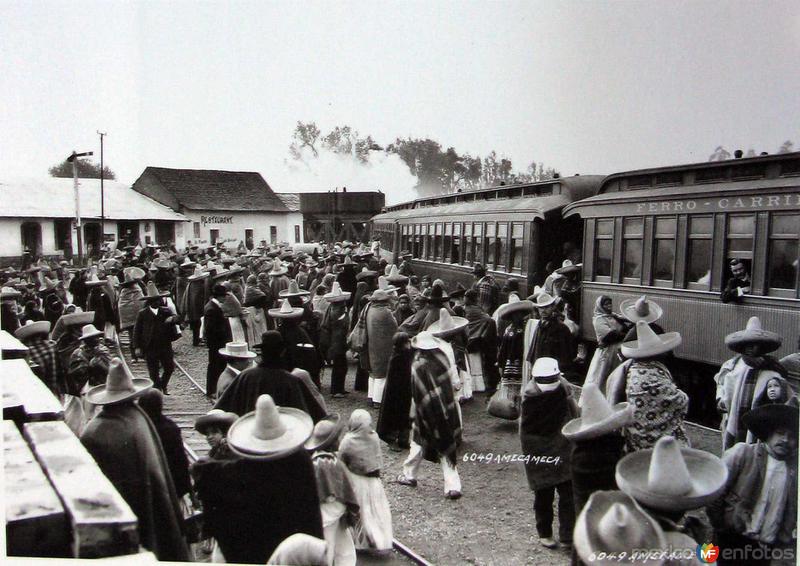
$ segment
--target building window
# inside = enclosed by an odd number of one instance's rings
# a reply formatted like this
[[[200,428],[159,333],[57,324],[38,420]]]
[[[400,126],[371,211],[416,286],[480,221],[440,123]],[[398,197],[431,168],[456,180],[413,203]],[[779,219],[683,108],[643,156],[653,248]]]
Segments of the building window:
[[[270,243],[272,244],[276,244],[278,239],[277,231],[277,227],[275,226],[270,226]]]
[[[201,238],[201,226],[200,222],[193,222],[193,236],[196,240]]]
[[[473,230],[474,260],[475,263],[484,264],[484,256],[483,249],[484,251],[483,238],[483,223],[475,223]]]
[[[301,238],[300,225],[295,225],[294,227],[295,243],[299,243],[301,242]]]
[[[622,278],[641,278],[643,244],[643,218],[625,218],[623,228],[623,255]]]
[[[496,250],[495,254],[498,269],[503,269],[505,268],[508,233],[508,224],[504,222],[497,225],[497,236],[495,240],[495,246]]]
[[[495,269],[496,255],[497,250],[495,245],[496,225],[494,222],[487,223],[484,238],[484,245],[486,249],[486,264],[488,269]]]
[[[464,255],[463,262],[466,266],[472,264],[474,255],[474,241],[472,237],[472,223],[464,223]]]
[[[713,218],[709,217],[691,217],[689,225],[689,239],[687,249],[687,281],[690,287],[694,286],[700,289],[709,290],[711,279],[712,252]]]
[[[800,237],[800,214],[773,214],[771,219],[769,235],[769,252],[767,268],[767,285],[770,290],[790,290],[787,296],[795,297],[798,279],[798,264],[800,257],[798,250],[798,241]]]
[[[595,277],[610,277],[612,272],[613,234],[613,220],[598,220],[596,224],[594,273]]]
[[[521,223],[512,223],[511,241],[510,244],[511,258],[510,262],[511,270],[516,273],[521,273],[523,266],[523,251],[524,225]]]
[[[654,280],[671,281],[674,279],[674,269],[676,244],[675,240],[677,225],[677,218],[659,217],[655,219],[655,230],[654,243],[653,276]]]
[[[461,223],[455,223],[453,227],[452,252],[451,263],[456,264],[460,263],[461,259]]]

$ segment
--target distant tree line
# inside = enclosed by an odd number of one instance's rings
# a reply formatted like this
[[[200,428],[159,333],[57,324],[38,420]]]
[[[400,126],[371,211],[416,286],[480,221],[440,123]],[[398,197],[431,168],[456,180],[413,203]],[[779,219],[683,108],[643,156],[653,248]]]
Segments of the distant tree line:
[[[77,176],[80,178],[100,178],[100,166],[89,159],[83,158],[76,159],[77,169]],[[66,160],[49,168],[49,173],[52,177],[67,178],[73,178],[72,164]],[[103,168],[103,178],[112,180],[116,179],[116,174],[105,165]]]
[[[428,138],[397,138],[385,147],[378,144],[370,135],[364,136],[348,126],[336,127],[324,136],[315,123],[298,121],[289,148],[290,157],[299,160],[303,158],[303,151],[307,149],[316,157],[321,148],[339,154],[349,154],[362,163],[369,163],[371,151],[398,155],[417,179],[416,189],[420,196],[475,190],[489,186],[545,180],[553,178],[558,172],[553,168],[532,160],[524,171],[515,171],[511,160],[500,156],[493,150],[485,157],[460,154],[451,146],[445,150],[439,142]]]

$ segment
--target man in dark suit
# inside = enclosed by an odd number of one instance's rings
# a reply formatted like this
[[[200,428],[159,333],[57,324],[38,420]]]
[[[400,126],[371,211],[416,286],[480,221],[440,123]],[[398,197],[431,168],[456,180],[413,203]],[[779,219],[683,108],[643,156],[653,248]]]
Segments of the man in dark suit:
[[[204,336],[208,350],[208,362],[206,383],[207,387],[206,397],[212,398],[216,393],[216,386],[220,375],[224,370],[227,364],[226,360],[218,351],[225,348],[226,344],[232,340],[230,325],[224,315],[221,304],[228,293],[228,289],[223,284],[215,284],[212,289],[211,297],[204,309]]]
[[[741,303],[744,296],[751,293],[751,280],[747,266],[741,259],[735,258],[729,261],[729,265],[732,275],[721,292],[721,300],[725,303],[733,302],[736,303]]]
[[[145,359],[150,377],[156,388],[160,389],[165,395],[169,395],[167,387],[170,378],[175,368],[172,341],[176,335],[176,317],[166,306],[164,298],[168,293],[160,293],[152,281],[147,284],[147,294],[139,300],[146,301],[145,307],[139,311],[134,327],[133,342],[136,355]],[[163,368],[163,374],[159,377],[159,367]]]

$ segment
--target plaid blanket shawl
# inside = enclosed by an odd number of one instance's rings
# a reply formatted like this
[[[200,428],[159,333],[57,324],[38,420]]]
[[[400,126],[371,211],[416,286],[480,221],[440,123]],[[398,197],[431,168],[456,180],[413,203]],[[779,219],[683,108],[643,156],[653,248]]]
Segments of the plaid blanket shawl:
[[[453,388],[448,370],[447,361],[444,353],[438,350],[419,350],[412,364],[413,432],[413,440],[422,447],[424,459],[437,463],[443,455],[455,467],[457,459],[457,449],[461,442],[462,436],[461,426]]]

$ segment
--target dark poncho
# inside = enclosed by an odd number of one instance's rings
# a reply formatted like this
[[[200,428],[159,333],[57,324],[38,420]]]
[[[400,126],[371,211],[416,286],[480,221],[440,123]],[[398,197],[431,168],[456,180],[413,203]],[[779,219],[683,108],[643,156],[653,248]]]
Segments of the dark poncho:
[[[525,466],[526,475],[530,489],[535,490],[551,487],[570,480],[570,469],[569,460],[571,449],[569,442],[561,433],[561,429],[565,423],[573,417],[564,384],[552,391],[529,394],[527,390],[523,394],[520,421],[520,436],[522,453],[530,457]]]
[[[413,358],[413,350],[403,350],[399,352],[394,352],[389,362],[386,382],[378,420],[376,430],[380,438],[386,442],[391,442],[399,431],[409,429],[410,425],[409,415],[411,403],[411,365]]]
[[[616,490],[617,486],[615,478],[616,465],[623,455],[624,437],[618,432],[613,432],[602,436],[574,442],[571,457],[571,466],[573,493],[576,515],[580,512],[592,493],[599,490]]]
[[[321,514],[314,469],[309,455],[301,449],[284,458],[270,461],[260,461],[243,459],[227,460],[202,459],[192,467],[198,497],[203,504],[206,530],[217,540],[227,563],[265,564],[278,545],[287,537],[296,533],[305,533],[318,538],[323,538]]]
[[[150,419],[132,401],[115,405],[105,406],[88,424],[81,437],[82,442],[104,473],[126,501],[138,518],[138,529],[141,545],[153,552],[160,561],[189,561],[188,548],[182,534],[182,516],[166,459],[157,433]]]
[[[168,417],[162,414],[151,418],[158,433],[172,477],[176,493],[179,498],[191,491],[191,485],[189,475],[189,466],[180,430],[177,424]]]

